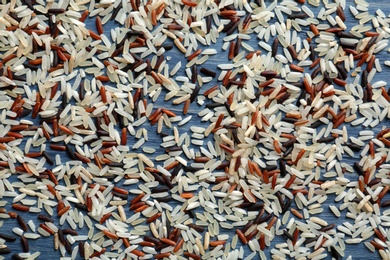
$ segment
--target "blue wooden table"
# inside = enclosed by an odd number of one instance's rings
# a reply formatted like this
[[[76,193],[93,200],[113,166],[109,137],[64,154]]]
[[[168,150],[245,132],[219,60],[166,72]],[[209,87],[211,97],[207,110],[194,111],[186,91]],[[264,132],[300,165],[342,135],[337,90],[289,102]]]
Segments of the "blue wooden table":
[[[39,259],[60,259],[60,253],[53,250],[53,236],[48,237],[42,237],[37,240],[30,240],[30,252],[33,253],[37,251],[41,252]],[[221,71],[216,69],[218,64],[231,62],[227,58],[227,52],[221,50],[223,36],[221,36],[215,45],[203,47],[201,48],[214,48],[223,54],[212,55],[203,66],[214,70]],[[362,243],[357,245],[346,245],[345,258],[350,255],[355,259],[379,259],[378,253],[371,253]],[[200,126],[207,127],[208,122],[202,122],[198,114],[204,107],[199,105],[195,102],[191,104],[188,115],[192,116],[191,122],[179,127],[181,133],[187,132],[190,133],[190,126]],[[346,211],[342,211],[340,219],[335,217],[328,208],[329,205],[340,205],[334,201],[334,196],[330,195],[327,201],[322,205],[325,210],[320,216],[329,223],[341,224],[346,221],[352,222],[344,216]],[[158,146],[162,140],[160,136],[156,132],[156,125],[152,126],[145,124],[148,130],[149,140],[143,145],[146,146],[156,148],[156,153],[151,158],[164,153],[164,148]],[[177,75],[184,75],[184,71],[187,61],[181,52],[174,48],[165,54],[171,69],[179,60],[183,65]],[[387,51],[383,51],[377,54],[377,58],[381,61],[383,72],[377,74],[374,79],[376,81],[382,80],[387,81],[389,75],[390,69],[384,65],[384,60],[390,60],[390,56]],[[372,15],[379,7],[386,15],[390,14],[389,2],[385,0],[379,0],[373,1],[367,0],[370,4],[369,10]],[[0,233],[12,233],[12,228],[17,226],[16,219],[2,219],[0,222],[2,224]],[[154,106],[167,107],[181,115],[182,106],[175,106],[168,102],[164,102],[161,94],[161,96]],[[15,242],[6,242],[7,246],[11,249],[13,253],[21,253],[21,248],[19,240]],[[357,20],[353,18],[348,9],[344,12],[348,15],[346,25],[350,28],[357,24]],[[104,26],[106,36],[110,38],[110,33],[109,29],[118,26],[118,24],[110,21]],[[251,39],[244,42],[258,49],[258,39],[255,35],[251,35]],[[38,225],[36,214],[32,214],[20,213],[26,221],[31,219]],[[217,76],[214,80],[202,87],[200,93],[202,93],[210,87],[221,83],[216,80]],[[363,130],[363,127],[349,127],[349,136],[357,135],[359,131]],[[270,248],[273,248],[274,244],[285,242],[285,237],[277,237],[273,240]],[[389,126],[389,119],[387,119],[373,129],[376,134],[383,125]],[[344,161],[351,165],[361,158],[348,158]],[[87,27],[95,28],[94,23],[95,19],[87,19]],[[2,198],[8,201],[6,208],[11,211],[12,198]],[[69,159],[64,151],[61,155],[63,164]],[[221,233],[228,234],[233,237],[235,231],[221,230]],[[137,140],[130,138],[127,143],[131,148]],[[245,250],[245,256],[249,255],[251,252],[247,246],[244,246]],[[86,234],[87,228],[76,230],[81,234]],[[318,13],[319,9],[311,7],[314,13]],[[14,175],[10,180],[17,181],[17,175]],[[54,216],[55,224],[59,226],[58,219]],[[267,249],[266,254],[270,258],[270,249]],[[6,260],[11,258],[11,255],[5,255]],[[347,4],[354,4],[353,1],[348,0]],[[175,201],[171,201],[172,206],[177,205]],[[137,152],[142,152],[142,147],[137,150]],[[351,174],[351,179],[356,178]],[[132,188],[125,185],[126,189]],[[134,195],[130,195],[130,199],[134,197]],[[49,152],[54,155],[53,150]],[[266,1],[267,4],[272,1]],[[129,212],[127,217],[131,216]],[[209,138],[206,140],[213,140]]]

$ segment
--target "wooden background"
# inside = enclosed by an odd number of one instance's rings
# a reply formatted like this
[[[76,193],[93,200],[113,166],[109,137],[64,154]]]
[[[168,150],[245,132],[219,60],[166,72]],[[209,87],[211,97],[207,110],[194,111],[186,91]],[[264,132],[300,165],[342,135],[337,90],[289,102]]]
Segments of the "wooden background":
[[[49,237],[43,237],[37,240],[30,240],[30,252],[40,251],[41,255],[38,259],[60,259],[59,252],[54,252],[53,241],[53,236]],[[369,252],[363,244],[357,245],[347,245],[345,256],[352,255],[354,259],[379,259],[379,254]],[[204,48],[214,48],[223,53],[211,56],[204,66],[216,71],[217,65],[221,63],[228,63],[227,53],[221,50],[222,38],[220,37],[219,42],[213,46],[199,47]],[[190,111],[188,115],[192,115],[192,120],[184,126],[178,127],[181,133],[189,130],[190,125],[203,126],[207,126],[207,123],[201,122],[201,118],[196,115],[205,106],[198,106],[195,102],[190,106]],[[147,123],[143,127],[148,128],[149,140],[145,145],[157,149],[156,155],[164,153],[164,149],[158,146],[162,141],[160,137],[156,132],[156,126],[151,126]],[[323,206],[326,210],[319,217],[326,219],[330,223],[341,224],[346,221],[354,222],[343,217],[335,218],[332,213],[328,210],[328,205],[334,205],[334,196],[329,196],[329,200],[325,202]],[[180,52],[175,48],[165,54],[171,58],[168,63],[172,69],[178,60],[182,62],[182,68],[177,75],[183,75],[186,60]],[[390,59],[390,56],[387,51],[383,51],[376,56],[380,59],[383,68],[383,72],[377,74],[374,80],[388,80],[390,69],[383,64],[385,60]],[[386,0],[379,0],[373,1],[367,0],[370,4],[370,13],[374,14],[377,9],[381,8],[386,15],[390,14],[390,1]],[[18,226],[15,219],[4,220],[0,233],[11,233],[12,228]],[[163,93],[159,100],[154,106],[168,107],[180,114],[183,105],[174,106],[169,102],[163,102]],[[12,249],[12,253],[21,253],[20,241],[18,240],[12,243],[8,242],[6,244]],[[352,17],[348,9],[345,12],[348,18],[346,23],[349,29],[359,22]],[[245,42],[259,49],[257,36],[253,34],[250,41]],[[27,222],[30,218],[38,225],[36,214],[21,214]],[[349,127],[349,136],[356,136],[362,127]],[[116,27],[119,24],[110,22],[104,26],[106,35],[110,37],[108,28]],[[202,93],[211,86],[219,83],[215,80],[203,86],[200,93]],[[375,133],[384,125],[390,126],[388,119],[373,129]],[[273,240],[272,245],[285,241],[285,237],[278,237]],[[91,28],[95,28],[94,19],[90,19],[86,21]],[[359,157],[352,159],[347,159],[346,162],[352,165],[354,161],[359,161]],[[69,159],[65,153],[61,153],[62,161],[64,162]],[[245,250],[245,257],[251,253],[248,246],[244,246]],[[232,238],[235,231],[221,230],[220,234],[230,232]],[[130,139],[127,144],[131,146],[138,140]],[[87,234],[87,229],[79,230],[79,234]],[[9,210],[12,199],[8,198],[2,198],[10,202],[7,207]],[[356,174],[352,174],[347,176],[354,180]],[[319,8],[312,8],[313,12],[318,13]],[[11,259],[11,254],[5,256],[6,259]],[[348,0],[347,3],[354,5],[353,1]],[[344,209],[342,216],[347,213]],[[172,206],[177,202],[172,201]],[[15,182],[17,176],[13,176]],[[131,217],[130,213],[128,213],[127,217]],[[268,248],[267,255],[270,256]],[[165,131],[171,133],[169,129]],[[138,151],[142,151],[142,146]],[[131,187],[126,186],[127,190]],[[129,199],[133,198],[132,194]],[[271,40],[268,44],[272,44]],[[53,218],[57,221],[59,219]]]

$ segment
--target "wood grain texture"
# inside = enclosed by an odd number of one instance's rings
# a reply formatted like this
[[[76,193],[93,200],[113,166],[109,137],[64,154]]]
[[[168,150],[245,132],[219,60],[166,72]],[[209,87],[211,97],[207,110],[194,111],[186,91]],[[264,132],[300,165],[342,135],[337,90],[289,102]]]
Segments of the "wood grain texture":
[[[29,240],[30,252],[40,251],[41,255],[38,259],[59,259],[61,254],[53,251],[53,236],[49,237],[43,237],[37,240]],[[202,66],[215,70],[218,64],[230,62],[227,57],[227,52],[221,50],[223,36],[219,38],[219,42],[212,46],[207,47],[201,46],[203,48],[214,48],[221,52],[221,54],[210,56],[209,60]],[[378,254],[369,252],[362,243],[358,245],[347,245],[345,256],[352,255],[354,259],[379,259]],[[193,125],[206,127],[209,123],[200,121],[202,120],[197,114],[205,107],[198,105],[194,102],[189,109],[188,115],[192,115],[192,120],[187,124],[179,128],[180,132],[190,132],[189,128]],[[328,223],[335,223],[338,225],[350,220],[344,217],[336,218],[328,209],[329,205],[340,205],[334,202],[334,196],[330,195],[323,206],[325,210],[319,217],[326,219]],[[157,150],[154,156],[149,156],[152,158],[160,154],[164,153],[164,149],[158,146],[162,141],[160,137],[156,132],[156,126],[148,126],[149,140],[145,145],[156,149]],[[181,52],[174,48],[173,50],[166,53],[166,56],[170,57],[169,65],[172,69],[176,63],[182,61],[183,67],[179,70],[178,75],[184,75],[186,61]],[[390,69],[383,65],[384,61],[390,59],[389,52],[383,51],[376,56],[380,59],[383,68],[383,72],[376,75],[375,80],[388,80],[390,75]],[[370,4],[370,13],[374,13],[379,7],[386,15],[390,14],[390,2],[387,0],[381,0],[373,1],[367,0]],[[12,219],[4,220],[1,232],[8,233],[12,233],[12,228],[17,226],[16,220]],[[163,107],[170,106],[170,109],[178,114],[181,114],[182,106],[174,106],[161,100],[154,105],[155,108],[160,106]],[[37,220],[37,214],[32,214],[20,213],[26,221],[32,219],[37,226],[41,222]],[[20,245],[17,240],[17,242],[7,244],[14,254],[22,251]],[[350,13],[347,9],[346,12],[348,18],[346,24],[350,28],[357,24],[357,20],[352,18]],[[250,40],[245,42],[258,49],[258,39],[254,33]],[[114,22],[104,25],[104,31],[107,37],[111,37],[109,28],[117,26]],[[362,127],[349,127],[349,135],[357,136]],[[200,95],[208,88],[218,83],[215,79],[213,81],[204,85],[201,89]],[[387,119],[373,129],[375,133],[384,125],[390,126],[390,121]],[[87,19],[87,28],[94,28],[95,19]],[[282,242],[286,242],[284,238],[278,237],[272,241],[272,245]],[[343,162],[352,165],[354,162],[359,160],[359,156],[353,159],[347,159]],[[127,145],[132,146],[137,140],[129,139]],[[244,246],[245,250],[245,255],[249,255],[251,252],[247,246]],[[87,230],[84,227],[78,234],[86,234]],[[351,179],[356,179],[353,173],[347,176]],[[65,152],[61,160],[66,161],[67,159]],[[233,230],[228,232],[233,238],[234,232]],[[12,176],[11,180],[17,181],[16,176]],[[6,198],[10,205],[12,203],[10,198]],[[5,259],[10,259],[11,255],[7,255]],[[56,225],[58,225],[58,219],[55,217]],[[354,1],[346,1],[351,5]],[[316,14],[319,9],[313,10]],[[267,254],[269,257],[269,249],[267,249]],[[176,205],[174,200],[172,206]],[[345,210],[341,215],[345,215]],[[205,140],[213,140],[209,138]],[[138,151],[142,151],[141,147]]]

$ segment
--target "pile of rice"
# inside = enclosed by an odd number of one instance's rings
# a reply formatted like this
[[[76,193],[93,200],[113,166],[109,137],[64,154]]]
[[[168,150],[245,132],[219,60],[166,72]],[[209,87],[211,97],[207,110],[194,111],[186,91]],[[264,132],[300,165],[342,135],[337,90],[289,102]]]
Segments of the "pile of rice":
[[[390,190],[390,90],[384,76],[390,63],[387,59],[390,17],[381,10],[363,0],[287,0],[281,1],[241,0],[0,0],[0,259],[34,259],[52,256],[57,259],[320,259],[361,257],[360,253],[375,252],[370,256],[389,260]]]

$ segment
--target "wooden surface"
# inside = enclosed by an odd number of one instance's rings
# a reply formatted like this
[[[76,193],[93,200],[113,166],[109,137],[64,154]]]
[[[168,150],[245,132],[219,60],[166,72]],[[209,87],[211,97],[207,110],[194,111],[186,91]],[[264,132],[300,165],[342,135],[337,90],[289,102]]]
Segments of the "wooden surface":
[[[43,237],[35,241],[30,239],[30,252],[41,251],[40,259],[60,259],[59,252],[54,252],[53,245],[53,236],[50,237]],[[378,254],[369,252],[362,243],[359,245],[347,245],[345,256],[352,255],[354,259],[379,259]],[[191,125],[200,125],[207,126],[207,122],[201,122],[201,118],[196,114],[205,107],[192,103],[189,114],[192,115],[192,121],[179,128],[181,132],[188,131]],[[148,128],[149,140],[145,145],[157,149],[155,156],[165,152],[162,148],[158,147],[162,140],[156,133],[156,126],[144,125]],[[349,220],[343,217],[337,218],[328,210],[328,205],[339,205],[334,202],[334,196],[329,196],[329,199],[324,204],[325,211],[319,217],[326,219],[330,223],[342,224],[344,222]],[[165,54],[172,58],[168,63],[171,69],[180,60],[183,66],[177,75],[183,75],[184,68],[186,61],[181,53],[174,48]],[[376,56],[380,59],[383,68],[383,72],[377,74],[374,80],[388,80],[390,70],[382,63],[386,60],[390,58],[389,52],[383,51]],[[221,63],[227,63],[227,53],[225,51],[220,55],[211,56],[204,66],[214,70],[216,70],[217,65]],[[368,1],[370,4],[370,13],[374,13],[376,9],[381,8],[385,14],[390,14],[390,1],[386,0],[378,0],[376,1]],[[10,230],[18,225],[15,219],[5,220],[0,232],[13,232]],[[172,106],[170,102],[164,102],[161,97],[154,107],[161,106],[170,107],[175,111],[180,112],[183,106]],[[20,240],[12,243],[8,242],[6,244],[11,248],[13,253],[21,252]],[[345,13],[349,15],[346,23],[349,28],[357,24],[357,20],[352,18],[348,9]],[[37,214],[23,214],[22,215],[26,221],[32,219],[36,225],[38,225]],[[250,41],[246,42],[258,49],[258,41],[257,36],[253,34]],[[349,135],[356,135],[363,128],[359,127],[349,127]],[[206,48],[214,48],[221,52],[222,37],[220,37],[218,44]],[[214,80],[201,88],[201,94],[206,89],[218,83]],[[384,125],[390,126],[388,119],[379,125],[372,130],[376,132]],[[277,237],[272,241],[272,245],[285,241],[285,237]],[[352,159],[346,159],[346,162],[352,165],[354,161],[359,161],[359,157]],[[221,233],[229,233],[233,238],[234,232],[221,229]],[[115,23],[110,23],[104,26],[108,28],[119,25]],[[130,139],[127,144],[131,146],[138,140]],[[64,163],[68,158],[66,153],[61,154]],[[244,246],[246,255],[251,253],[248,246]],[[90,19],[87,23],[94,28],[94,20]],[[352,179],[356,179],[356,174],[347,175]],[[86,234],[87,230],[78,230],[80,234]],[[109,30],[105,29],[106,35],[110,38]],[[11,204],[12,200],[8,198],[4,198]],[[6,259],[10,259],[11,255],[5,255]],[[312,8],[316,14],[319,10]],[[341,215],[345,215],[346,211],[344,210]],[[17,176],[12,176],[15,181]],[[267,255],[270,256],[268,248]],[[172,204],[177,203],[172,200]],[[353,3],[351,0],[346,2]],[[142,151],[141,147],[138,151]],[[53,218],[57,221],[59,219]],[[127,189],[131,188],[126,186]],[[130,199],[134,196],[130,196]]]

